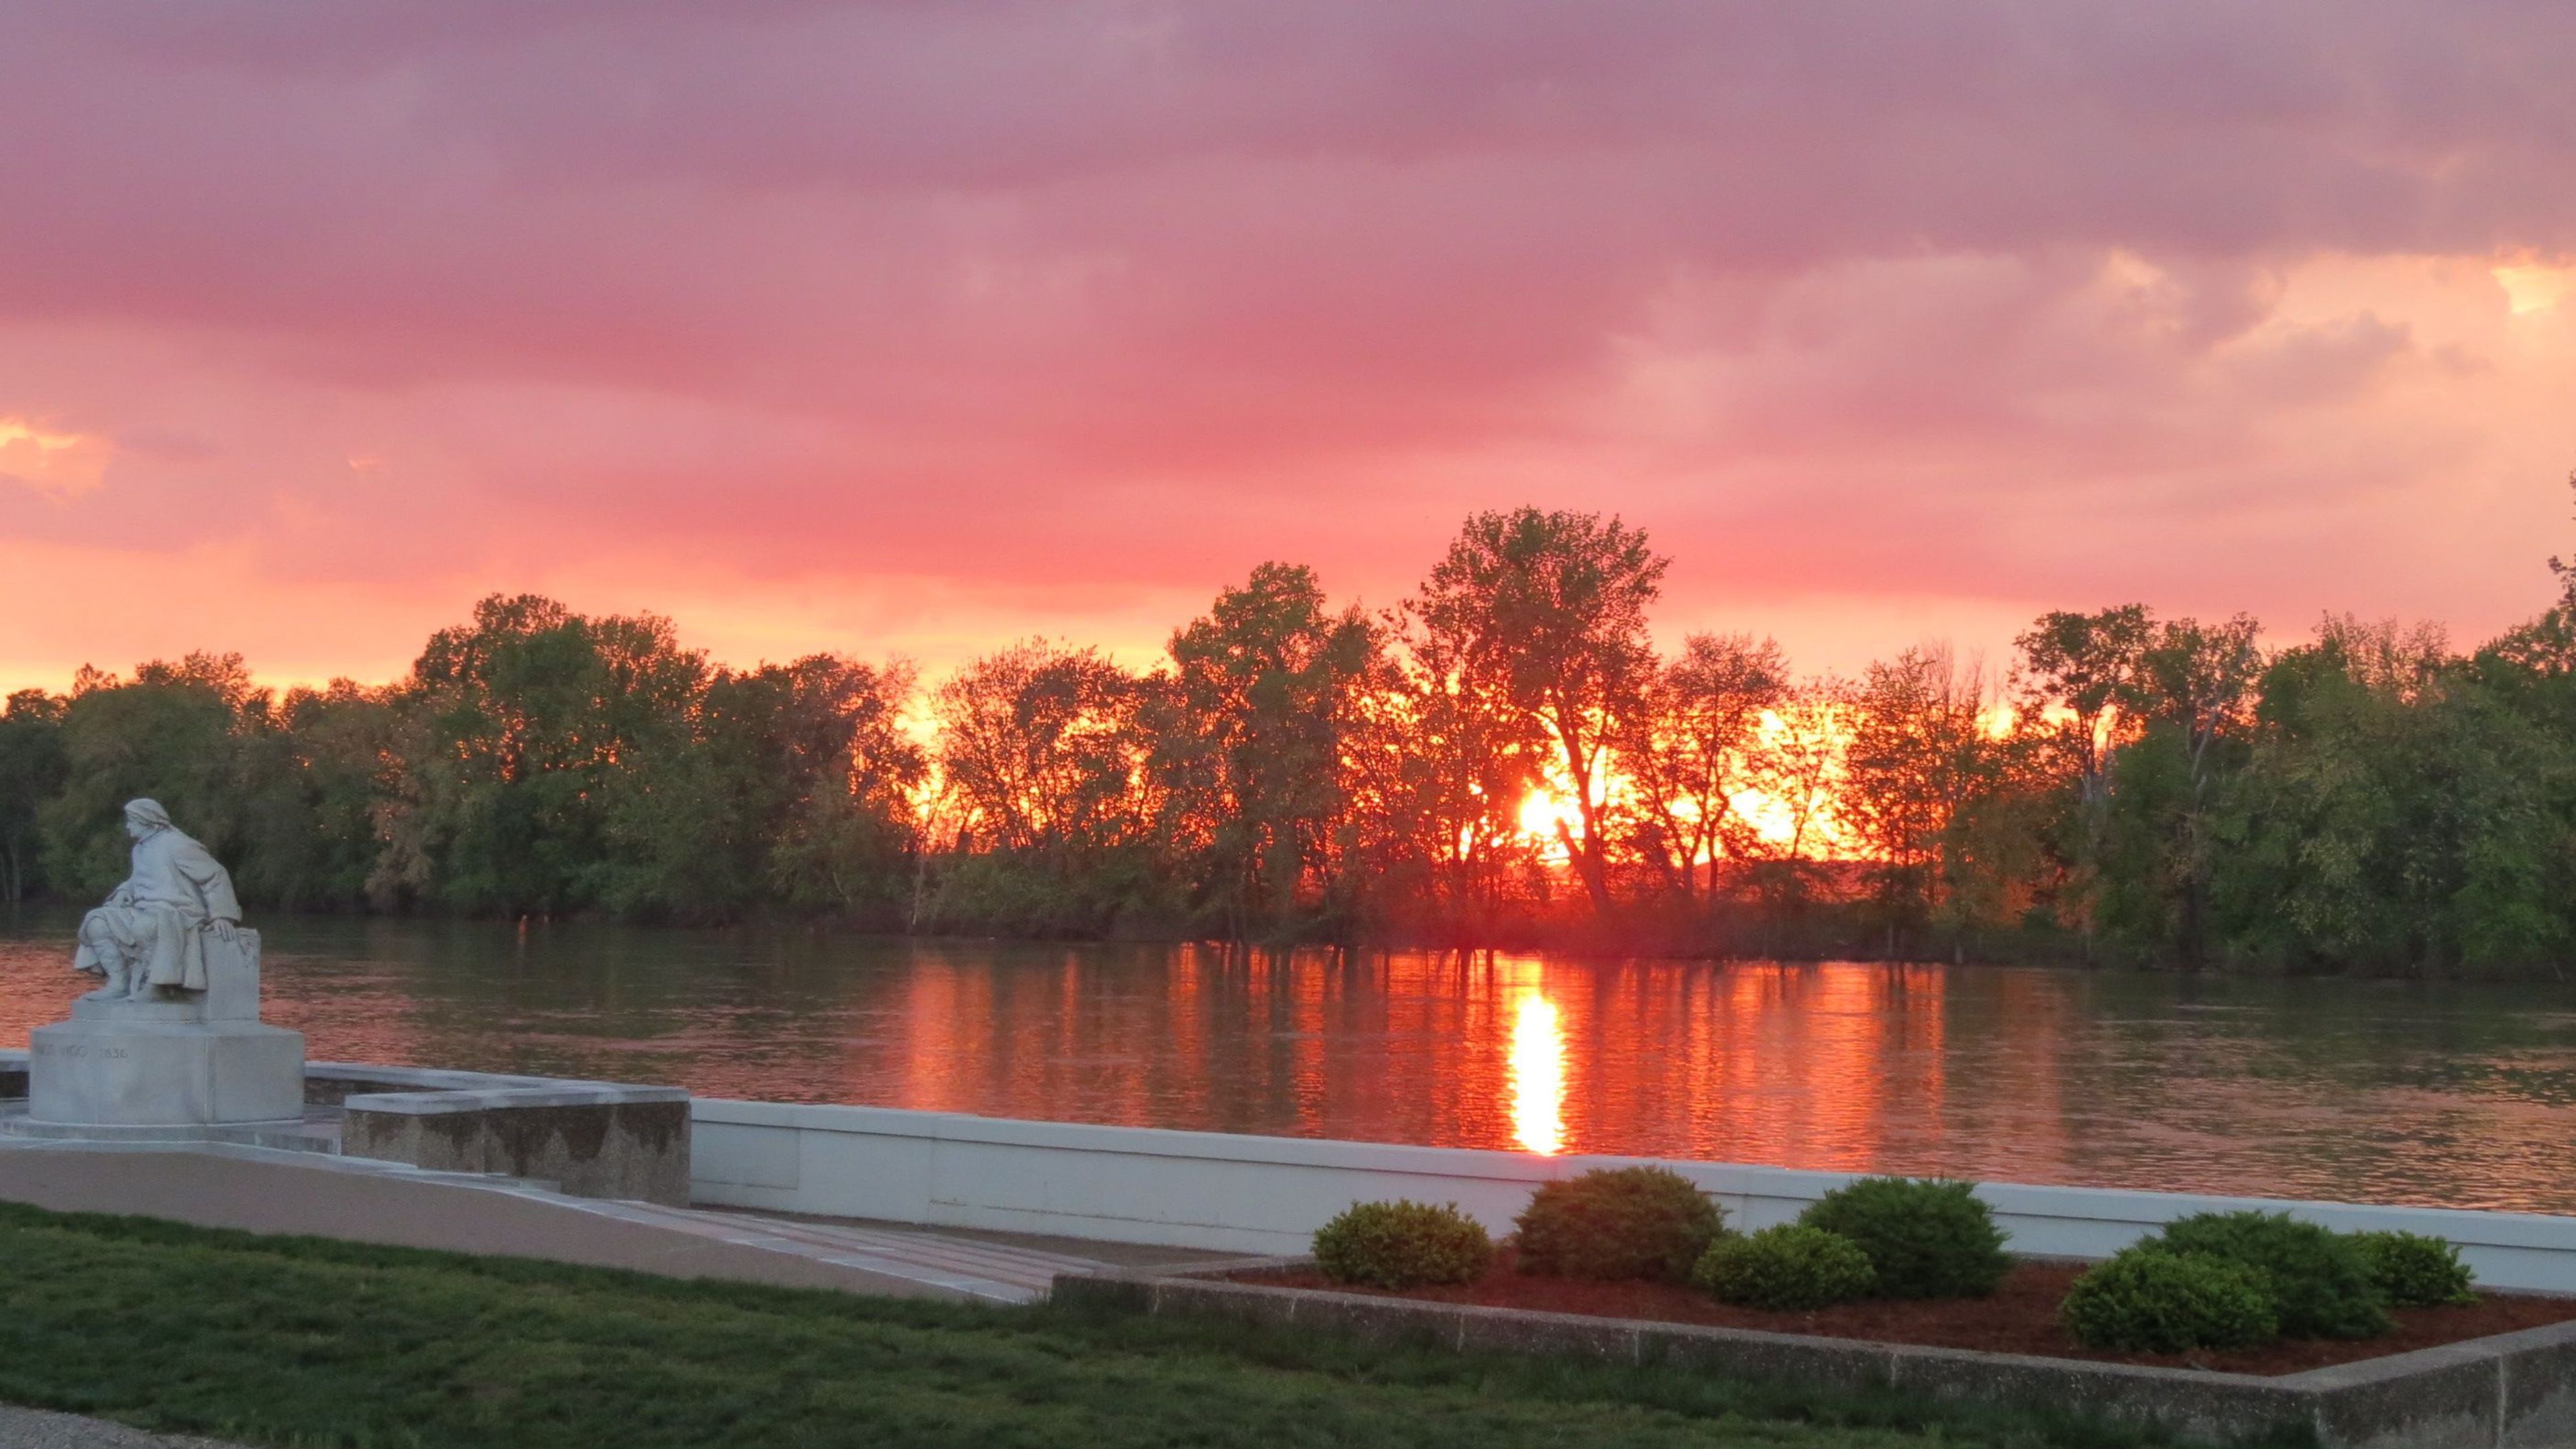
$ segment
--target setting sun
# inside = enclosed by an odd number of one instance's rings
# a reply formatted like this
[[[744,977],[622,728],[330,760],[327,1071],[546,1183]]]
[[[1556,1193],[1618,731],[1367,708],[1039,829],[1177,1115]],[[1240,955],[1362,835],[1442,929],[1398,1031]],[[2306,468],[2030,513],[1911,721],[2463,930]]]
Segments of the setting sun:
[[[1519,830],[1551,861],[1561,863],[1565,858],[1562,830],[1580,835],[1582,828],[1581,815],[1577,802],[1570,796],[1542,789],[1531,791],[1522,803],[1518,815]]]
[[[1854,727],[1847,705],[1826,703],[1762,711],[1752,748],[1784,766],[1764,777],[1764,785],[1732,789],[1726,796],[1731,813],[1749,828],[1764,852],[1812,860],[1841,859],[1857,849],[1836,813],[1835,796],[1844,779],[1843,755]],[[1518,835],[1551,868],[1568,865],[1567,837],[1581,838],[1584,828],[1578,801],[1559,771],[1550,770],[1547,782],[1525,795],[1514,817]],[[1641,806],[1640,787],[1614,754],[1605,755],[1597,789],[1602,811],[1634,811]],[[1984,727],[1997,738],[2010,732],[2013,716],[2007,705],[1987,714]],[[1685,800],[1673,803],[1672,814],[1685,821],[1697,820],[1696,805]],[[1703,846],[1694,863],[1707,865],[1713,852]]]

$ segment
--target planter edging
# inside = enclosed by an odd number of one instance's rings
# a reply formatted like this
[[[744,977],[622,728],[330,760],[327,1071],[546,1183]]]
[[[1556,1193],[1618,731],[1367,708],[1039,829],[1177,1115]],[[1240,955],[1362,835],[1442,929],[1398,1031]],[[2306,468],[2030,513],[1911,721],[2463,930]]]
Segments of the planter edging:
[[[1311,1266],[1310,1257],[1234,1260],[1193,1270],[1120,1270],[1059,1275],[1053,1298],[1122,1311],[1324,1329],[1370,1342],[1409,1343],[1461,1351],[1702,1367],[1736,1376],[1855,1388],[1891,1388],[1945,1400],[1995,1402],[2160,1426],[2172,1433],[2221,1444],[2249,1441],[2300,1427],[2312,1431],[2321,1449],[2536,1449],[2576,1445],[2576,1320],[2276,1376],[2053,1358],[1878,1341],[1436,1302],[1233,1281],[1234,1274]]]

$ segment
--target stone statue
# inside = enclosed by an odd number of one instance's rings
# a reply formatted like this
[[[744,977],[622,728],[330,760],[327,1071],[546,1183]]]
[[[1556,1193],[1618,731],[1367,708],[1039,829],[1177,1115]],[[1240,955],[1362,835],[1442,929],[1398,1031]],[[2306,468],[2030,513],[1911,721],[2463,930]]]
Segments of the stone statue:
[[[299,1131],[304,1120],[303,1036],[259,1021],[260,934],[240,925],[240,908],[227,871],[155,801],[139,798],[124,805],[124,824],[133,841],[130,876],[80,922],[73,966],[103,978],[103,985],[73,1002],[69,1019],[34,1028],[29,1035],[28,1106],[23,1116],[0,1116],[0,1133],[23,1136],[114,1136],[124,1140],[203,1141],[244,1124]]]
[[[87,913],[79,929],[74,969],[102,976],[105,983],[84,1000],[150,1000],[169,989],[203,993],[208,987],[206,941],[209,935],[231,944],[236,938],[241,912],[227,871],[201,844],[176,828],[161,805],[151,799],[136,799],[124,805],[124,826],[133,840],[131,877],[113,890],[102,906]]]

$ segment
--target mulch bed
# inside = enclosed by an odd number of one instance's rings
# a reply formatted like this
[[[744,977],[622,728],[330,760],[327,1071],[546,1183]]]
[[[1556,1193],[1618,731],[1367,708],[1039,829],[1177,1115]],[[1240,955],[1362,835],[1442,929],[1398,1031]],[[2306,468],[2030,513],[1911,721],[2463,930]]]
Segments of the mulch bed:
[[[1884,1341],[2008,1353],[2269,1375],[2286,1374],[2576,1319],[2576,1298],[2490,1293],[2471,1305],[2394,1310],[2395,1333],[2359,1341],[2286,1339],[2248,1350],[2171,1355],[2125,1354],[2088,1350],[2075,1343],[2055,1320],[2057,1306],[2085,1265],[2030,1261],[2016,1266],[1991,1298],[1959,1300],[1871,1300],[1811,1311],[1764,1311],[1724,1305],[1689,1287],[1647,1282],[1600,1282],[1517,1273],[1510,1246],[1503,1247],[1485,1276],[1471,1284],[1390,1292],[1338,1284],[1311,1270],[1242,1275],[1242,1281],[1429,1301]]]

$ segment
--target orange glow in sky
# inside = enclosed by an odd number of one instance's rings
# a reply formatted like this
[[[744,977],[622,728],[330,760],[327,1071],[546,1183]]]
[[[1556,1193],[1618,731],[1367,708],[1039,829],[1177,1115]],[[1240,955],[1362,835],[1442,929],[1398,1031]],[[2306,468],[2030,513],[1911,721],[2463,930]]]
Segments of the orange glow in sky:
[[[2557,306],[2576,293],[2576,265],[2553,265],[2528,260],[2493,268],[2491,273],[2506,295],[2512,314],[2521,317],[2546,311]]]
[[[110,452],[105,440],[51,429],[29,418],[0,415],[0,477],[20,483],[45,497],[61,500],[98,487]]]
[[[1799,730],[1821,735],[1821,745],[1827,756],[1802,833],[1794,800],[1777,790],[1745,787],[1729,794],[1731,808],[1769,848],[1786,848],[1795,841],[1800,858],[1839,859],[1854,850],[1847,830],[1834,815],[1832,800],[1843,773],[1841,757],[1850,739],[1852,722],[1838,707],[1826,706],[1793,719],[1776,710],[1762,712],[1758,748],[1776,752]],[[1526,795],[1516,815],[1517,830],[1542,860],[1556,867],[1569,861],[1559,826],[1579,839],[1584,829],[1572,787],[1559,769],[1549,768],[1546,782]],[[1636,785],[1610,755],[1596,790],[1604,809],[1636,803]],[[2013,717],[2009,706],[1999,706],[1986,714],[1987,728],[1999,737],[2010,732]],[[1692,808],[1687,801],[1677,804],[1676,813],[1689,819]],[[1705,864],[1710,854],[1703,848],[1696,861]]]

